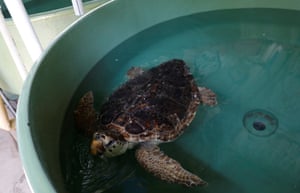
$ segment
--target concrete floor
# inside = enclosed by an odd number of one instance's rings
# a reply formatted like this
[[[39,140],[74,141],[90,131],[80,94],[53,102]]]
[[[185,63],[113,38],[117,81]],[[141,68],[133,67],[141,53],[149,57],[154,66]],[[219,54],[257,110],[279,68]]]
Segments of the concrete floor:
[[[0,164],[0,172],[1,170],[0,177],[0,193],[29,193],[31,192],[24,173],[18,150],[17,140],[15,126],[15,119],[10,117],[6,108],[0,96]]]

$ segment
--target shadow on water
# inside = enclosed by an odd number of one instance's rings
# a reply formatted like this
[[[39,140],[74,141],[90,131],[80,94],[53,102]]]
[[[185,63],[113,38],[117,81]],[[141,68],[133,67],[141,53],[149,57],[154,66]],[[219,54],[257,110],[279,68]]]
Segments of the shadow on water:
[[[131,175],[132,175],[136,168],[133,153],[133,151],[118,157],[109,159],[101,159],[90,154],[90,145],[91,139],[83,135],[76,130],[76,127],[74,121],[73,110],[66,113],[66,114],[62,129],[61,144],[62,147],[60,157],[66,186],[69,192],[76,193],[85,193],[102,192],[117,184],[121,183]],[[74,109],[81,95],[75,95],[70,104],[69,109]],[[102,97],[98,96],[100,100]]]
[[[212,192],[216,193],[221,192],[225,189],[229,191],[243,193],[243,191],[235,184],[227,179],[219,173],[215,171],[207,165],[203,163],[197,158],[183,149],[179,143],[175,142],[160,145],[161,149],[167,154],[181,163],[185,168],[201,177],[207,181],[209,185],[205,187],[198,187],[188,188],[181,185],[167,183],[153,176],[140,167],[134,156],[134,150],[129,151],[125,154],[118,157],[102,160],[97,157],[92,156],[89,151],[90,139],[78,133],[75,129],[73,111],[69,111],[66,115],[63,130],[63,134],[64,138],[61,142],[64,147],[61,151],[62,164],[65,177],[65,182],[70,192],[77,193],[107,192],[108,193],[125,193],[133,191],[137,193],[150,193],[171,191],[175,193],[187,192],[194,193],[199,192],[208,193]],[[74,96],[74,100],[70,105],[70,109],[74,109],[76,102],[80,96]],[[193,133],[190,129],[187,133]],[[204,112],[198,115],[204,114]]]
[[[90,139],[76,132],[74,122],[73,111],[69,111],[66,115],[63,130],[62,146],[64,147],[61,151],[62,166],[65,176],[65,182],[70,192],[77,193],[91,193],[95,192],[120,193],[134,192],[139,193],[151,193],[171,191],[175,193],[189,192],[192,193],[216,193],[225,191],[243,193],[244,191],[236,184],[225,177],[203,162],[193,154],[189,153],[194,150],[186,151],[182,146],[182,140],[187,142],[185,138],[196,133],[194,129],[188,128],[184,135],[174,142],[160,145],[161,149],[167,154],[178,161],[188,170],[198,175],[210,184],[205,187],[196,187],[188,188],[181,185],[167,183],[153,176],[140,167],[134,156],[134,150],[129,151],[125,154],[118,157],[102,160],[97,157],[92,156],[89,152]],[[76,102],[81,97],[76,95],[70,105],[70,109],[75,109]],[[206,109],[197,116],[204,118],[209,111]],[[203,125],[203,120],[201,119],[195,124]],[[195,152],[202,151],[195,149]],[[190,127],[195,127],[194,123]]]

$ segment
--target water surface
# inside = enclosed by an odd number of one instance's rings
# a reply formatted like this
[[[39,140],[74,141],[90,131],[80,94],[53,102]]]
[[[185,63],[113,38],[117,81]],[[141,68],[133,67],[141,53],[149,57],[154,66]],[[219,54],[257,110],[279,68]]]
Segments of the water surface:
[[[72,192],[85,192],[104,191],[112,193],[120,192],[124,193],[131,192],[143,193],[170,192],[249,193],[257,192],[266,193],[298,193],[300,189],[300,124],[299,120],[300,110],[300,46],[300,13],[295,11],[263,9],[243,9],[201,13],[179,18],[157,25],[138,34],[125,41],[100,60],[86,77],[74,95],[62,129],[61,158],[67,185]],[[208,87],[217,93],[219,105],[215,107],[200,107],[195,119],[183,135],[173,143],[162,145],[162,149],[171,156],[181,162],[183,166],[209,182],[206,188],[186,188],[180,185],[168,184],[156,179],[139,167],[135,160],[133,151],[123,156],[103,161],[91,157],[88,152],[89,139],[76,134],[72,114],[75,104],[83,93],[92,90],[96,98],[95,107],[99,109],[106,97],[123,82],[126,81],[126,71],[133,66],[139,66],[146,69],[173,58],[179,58],[185,60],[189,66],[199,85]]]

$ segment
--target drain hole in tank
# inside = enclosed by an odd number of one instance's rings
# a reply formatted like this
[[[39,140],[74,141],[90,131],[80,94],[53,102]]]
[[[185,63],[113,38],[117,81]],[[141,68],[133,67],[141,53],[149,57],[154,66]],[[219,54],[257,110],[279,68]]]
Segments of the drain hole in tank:
[[[259,121],[254,121],[253,124],[253,128],[259,131],[262,131],[266,129],[266,126],[263,122]]]
[[[245,114],[243,120],[243,124],[244,126],[248,131],[249,132],[254,135],[264,137],[274,134],[278,127],[278,120],[271,112],[264,110],[260,109],[257,109],[250,111]]]

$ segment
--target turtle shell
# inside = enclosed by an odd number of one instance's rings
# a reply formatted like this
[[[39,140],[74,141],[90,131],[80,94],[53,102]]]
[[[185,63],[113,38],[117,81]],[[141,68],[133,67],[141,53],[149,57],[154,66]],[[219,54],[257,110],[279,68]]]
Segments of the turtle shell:
[[[147,141],[160,142],[166,142],[171,141],[178,137],[194,118],[197,108],[200,103],[200,96],[198,87],[185,62],[181,60],[174,59],[170,61],[163,63],[144,72],[130,79],[115,91],[102,106],[99,120],[102,128],[107,131],[120,134],[126,141],[133,142],[143,142]]]

